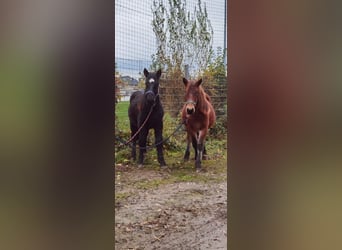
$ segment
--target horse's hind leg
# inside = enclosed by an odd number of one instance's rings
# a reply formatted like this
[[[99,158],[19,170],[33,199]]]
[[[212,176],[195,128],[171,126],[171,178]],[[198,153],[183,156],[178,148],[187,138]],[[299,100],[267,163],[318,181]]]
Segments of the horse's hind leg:
[[[155,147],[157,148],[157,152],[158,162],[159,162],[161,167],[167,166],[166,165],[163,154],[163,143],[159,143],[163,141],[162,130],[162,128],[156,128],[154,129],[155,133],[155,144],[159,144]]]
[[[207,152],[206,149],[204,142],[203,144],[203,153],[202,160],[207,160],[208,158]]]

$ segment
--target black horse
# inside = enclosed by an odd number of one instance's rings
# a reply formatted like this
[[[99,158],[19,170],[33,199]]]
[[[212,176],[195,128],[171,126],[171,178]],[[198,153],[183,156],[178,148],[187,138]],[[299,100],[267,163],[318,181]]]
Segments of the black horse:
[[[159,96],[159,80],[161,76],[161,70],[154,72],[149,72],[145,67],[144,74],[146,78],[145,83],[145,91],[137,91],[132,94],[130,98],[130,105],[128,111],[130,122],[131,136],[134,136],[140,128],[143,125],[138,135],[133,139],[132,156],[133,160],[136,160],[136,143],[138,139],[140,148],[139,153],[138,166],[142,167],[144,159],[144,153],[146,153],[146,148],[147,138],[149,130],[153,128],[155,133],[155,140],[159,162],[161,167],[165,167],[166,165],[163,154],[163,143],[161,143],[163,139],[162,133],[163,129],[163,117],[164,113]],[[147,117],[151,110],[151,113],[147,120]],[[142,124],[146,121],[146,123]]]

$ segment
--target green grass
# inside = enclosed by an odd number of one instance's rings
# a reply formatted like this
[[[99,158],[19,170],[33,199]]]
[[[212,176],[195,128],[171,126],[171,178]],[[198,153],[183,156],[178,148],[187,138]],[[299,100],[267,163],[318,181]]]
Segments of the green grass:
[[[128,113],[129,101],[121,101],[116,104],[116,108],[115,112],[117,116],[118,120],[128,120]]]
[[[183,155],[186,147],[185,136],[185,131],[181,130],[166,143],[164,145],[164,154],[165,160],[171,171],[169,175],[161,179],[143,180],[135,181],[137,182],[131,184],[139,189],[152,189],[162,185],[180,182],[219,182],[227,180],[227,141],[224,139],[217,139],[210,136],[207,139],[206,146],[210,160],[204,160],[202,163],[203,168],[208,172],[198,174],[195,171],[194,161],[183,162]],[[126,101],[124,102],[119,102],[116,107],[117,125],[118,130],[116,133],[123,138],[127,139],[130,137],[129,126],[129,121],[127,111],[130,102]],[[115,162],[118,163],[131,165],[135,165],[137,164],[130,159],[130,148],[126,147],[123,147],[115,150]],[[157,160],[156,149],[150,149],[145,156],[144,165],[144,169],[149,170],[154,170],[159,171],[159,164]],[[177,126],[179,122],[177,119],[171,118],[169,114],[165,114],[164,119],[164,138],[168,136]],[[149,145],[154,142],[154,138],[153,133],[149,132]],[[192,148],[190,158],[194,158],[194,152]],[[137,155],[139,150],[137,146]]]
[[[130,133],[130,129],[128,113],[129,101],[121,101],[116,104],[116,108],[115,113],[116,117],[115,118],[115,131],[116,135],[124,139],[129,139]]]
[[[218,167],[214,167],[220,169],[219,172],[222,172],[222,175],[214,175],[205,173],[201,174],[196,173],[193,168],[185,170],[184,169],[176,170],[178,169],[173,169],[168,177],[161,179],[148,180],[138,181],[131,184],[139,189],[152,189],[157,188],[162,185],[184,182],[207,183],[216,183],[221,182],[227,180],[226,171],[227,166],[226,162],[222,162]]]
[[[154,189],[160,186],[168,184],[183,182],[210,183],[216,183],[221,182],[227,180],[227,162],[226,153],[224,153],[220,156],[215,159],[209,160],[204,160],[202,163],[202,167],[207,172],[201,173],[196,173],[193,159],[187,162],[183,162],[183,150],[174,151],[166,150],[165,149],[164,154],[165,160],[171,171],[165,176],[161,179],[150,179],[152,180],[142,179],[130,184],[131,185],[138,189]],[[156,158],[156,153],[154,149],[152,152],[147,153],[144,164],[144,168],[139,171],[148,171],[152,170],[159,171],[159,165]],[[131,165],[136,165],[136,163],[131,162],[127,163]],[[127,153],[129,157],[129,152],[127,152]]]
[[[126,192],[121,192],[123,193],[116,192],[115,195],[115,201],[117,202],[121,200],[125,200],[126,199],[132,195],[132,193]]]

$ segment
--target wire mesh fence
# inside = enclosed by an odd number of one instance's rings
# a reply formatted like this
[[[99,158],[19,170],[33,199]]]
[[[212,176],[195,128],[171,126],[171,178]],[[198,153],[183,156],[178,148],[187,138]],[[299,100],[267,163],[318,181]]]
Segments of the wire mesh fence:
[[[117,121],[129,129],[127,108],[130,95],[135,91],[143,89],[143,84],[144,79],[143,72],[144,68],[151,70],[152,60],[152,55],[156,54],[157,46],[158,42],[152,28],[152,23],[153,17],[152,10],[153,0],[146,1],[136,0],[125,1],[123,0],[116,0],[115,5],[115,78],[117,85],[116,94],[120,97],[119,102],[120,108],[116,108],[115,113],[117,117]],[[184,102],[185,89],[181,79],[188,74],[184,69],[182,74],[175,77],[166,73],[167,69],[163,69],[164,73],[160,82],[160,95],[164,110],[170,116],[176,121],[180,116],[179,114]],[[212,43],[212,47],[214,51],[219,47],[224,50],[227,46],[224,38],[226,27],[225,19],[226,13],[225,0],[202,0],[202,4],[206,6],[206,10],[213,30]],[[226,75],[216,76],[214,85],[212,80],[204,78],[202,85],[205,90],[210,96],[219,122],[224,123],[227,118],[226,112],[227,108],[227,79]],[[198,4],[200,0],[187,0],[185,7],[187,11],[192,12]],[[167,7],[170,0],[159,0]],[[172,131],[173,127],[171,126],[163,128]],[[192,73],[192,65],[186,65]],[[190,79],[196,76],[189,75]],[[181,65],[183,70],[185,65]]]
[[[128,1],[124,0],[115,0],[115,61],[117,65],[117,70],[124,75],[130,75],[137,78],[142,77],[138,72],[142,72],[144,67],[149,68],[152,62],[152,55],[156,53],[157,41],[151,25],[153,20],[152,9],[153,0],[132,0]],[[215,49],[219,47],[223,49],[227,47],[225,37],[226,26],[225,17],[226,15],[225,0],[202,0],[203,5],[205,5],[208,13],[208,18],[213,29],[212,46]],[[198,3],[198,0],[187,0],[185,8],[189,11],[193,11]],[[166,7],[169,0],[160,0]]]
[[[176,128],[181,121],[181,117],[180,113],[182,108],[184,104],[184,87],[182,82],[178,84],[182,86],[176,87],[172,86],[166,87],[161,87],[160,92],[160,96],[163,107],[166,115],[164,117],[164,136],[171,134]],[[222,84],[221,88],[214,88],[216,94],[210,96],[214,107],[216,115],[216,123],[214,127],[210,130],[211,135],[215,136],[217,138],[225,138],[227,131],[227,99],[226,95],[227,91],[227,84]],[[129,101],[122,101],[118,103],[118,107],[115,113],[117,118],[116,123],[119,127],[127,131],[125,134],[125,139],[129,139],[129,126],[128,109]],[[166,86],[166,82],[172,82],[172,80],[162,80],[161,84]],[[181,94],[171,94],[175,91]],[[183,133],[181,129],[177,134]],[[204,89],[209,93],[210,89]],[[184,136],[186,134],[183,132]]]
[[[182,108],[184,103],[185,88],[182,81],[176,82],[172,79],[162,79],[161,82],[160,93],[160,97],[163,104],[164,110],[174,117],[178,115]],[[226,107],[227,99],[226,95],[227,91],[227,86],[224,78],[219,86],[215,86],[215,88],[210,88],[206,87],[206,83],[204,80],[202,84],[205,91],[210,95],[212,103],[216,112],[217,117],[220,117],[226,113]]]

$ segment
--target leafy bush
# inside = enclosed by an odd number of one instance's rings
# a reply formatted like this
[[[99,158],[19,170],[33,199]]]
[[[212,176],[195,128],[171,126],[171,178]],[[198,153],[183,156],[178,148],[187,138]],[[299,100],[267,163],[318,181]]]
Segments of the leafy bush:
[[[164,148],[168,150],[176,150],[183,149],[185,143],[186,133],[183,125],[181,128],[164,143]],[[181,122],[180,115],[175,118],[171,117],[172,116],[168,113],[167,112],[164,116],[164,130],[163,135],[164,139],[170,136],[175,130],[177,128]]]
[[[215,124],[213,128],[211,128],[209,133],[211,137],[218,139],[222,139],[222,140],[226,139],[227,135],[227,116],[225,113],[225,115],[218,117]]]

